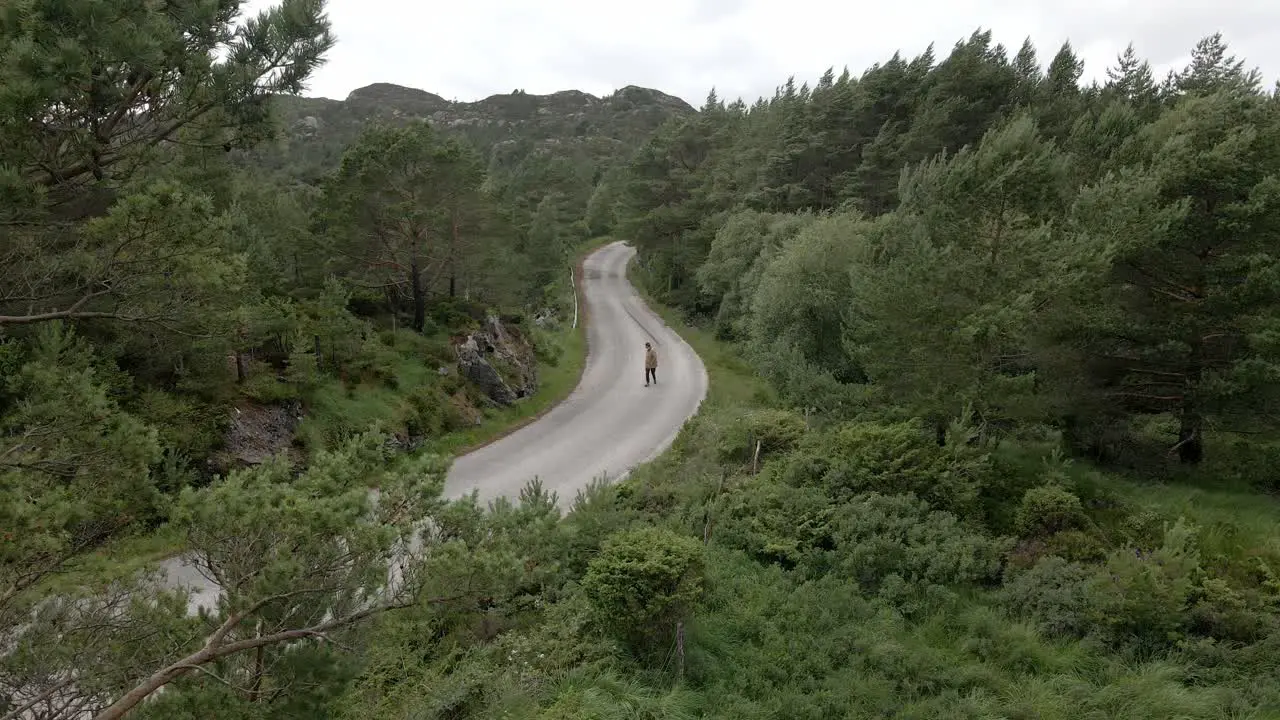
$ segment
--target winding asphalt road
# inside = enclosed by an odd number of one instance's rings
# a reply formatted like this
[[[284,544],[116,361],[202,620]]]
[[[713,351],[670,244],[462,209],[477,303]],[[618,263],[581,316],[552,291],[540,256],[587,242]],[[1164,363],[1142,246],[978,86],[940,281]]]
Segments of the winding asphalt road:
[[[705,368],[693,349],[644,304],[626,277],[626,268],[636,251],[620,241],[594,252],[585,261],[583,291],[586,300],[588,351],[586,366],[579,385],[567,399],[538,420],[485,447],[455,460],[443,491],[451,499],[477,491],[482,502],[504,495],[514,498],[528,481],[538,476],[546,490],[556,492],[562,510],[572,505],[578,490],[603,474],[612,482],[663,451],[703,400],[708,384]],[[652,342],[659,356],[658,385],[644,387],[644,342]]]
[[[627,279],[625,271],[636,250],[617,241],[594,252],[585,260],[582,293],[585,297],[588,356],[580,383],[567,399],[539,419],[493,443],[455,460],[446,481],[444,497],[455,500],[476,491],[482,503],[504,496],[515,499],[524,485],[537,476],[547,491],[555,491],[562,511],[571,507],[579,490],[601,475],[613,482],[666,449],[706,396],[708,381],[705,368],[693,349],[645,305]],[[213,608],[219,589],[181,556],[162,563],[168,586],[192,589],[191,606]],[[644,387],[644,342],[652,342],[659,356],[658,385]]]

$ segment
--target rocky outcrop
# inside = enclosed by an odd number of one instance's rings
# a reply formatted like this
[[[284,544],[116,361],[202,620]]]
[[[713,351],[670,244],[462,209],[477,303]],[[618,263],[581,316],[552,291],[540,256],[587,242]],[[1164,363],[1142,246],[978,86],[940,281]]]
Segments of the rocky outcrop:
[[[302,418],[302,409],[299,403],[294,402],[278,405],[246,404],[233,408],[229,425],[224,436],[224,447],[210,461],[210,469],[221,474],[235,468],[262,464],[275,455],[286,454],[296,463],[301,462],[301,456],[293,445],[295,429]]]
[[[422,396],[429,407],[445,412],[444,432],[481,424],[484,407],[508,407],[538,390],[538,360],[532,344],[522,331],[519,320],[490,314],[485,316],[476,329],[457,339],[454,346],[458,365],[437,366],[433,374],[438,376],[435,382],[428,383]],[[297,470],[305,463],[305,456],[296,443],[296,432],[305,412],[303,404],[296,401],[268,405],[245,401],[230,410],[221,448],[208,458],[203,471],[210,478],[241,468],[259,465],[278,455],[284,454]],[[391,428],[388,446],[403,451],[417,450],[427,438],[405,426]],[[441,427],[433,426],[432,433],[441,431]],[[455,373],[466,382],[458,383]],[[551,320],[549,313],[543,320]]]
[[[537,389],[537,366],[532,347],[514,325],[505,325],[497,316],[489,315],[481,329],[467,335],[456,348],[461,374],[495,404],[508,407],[519,399],[533,394]]]

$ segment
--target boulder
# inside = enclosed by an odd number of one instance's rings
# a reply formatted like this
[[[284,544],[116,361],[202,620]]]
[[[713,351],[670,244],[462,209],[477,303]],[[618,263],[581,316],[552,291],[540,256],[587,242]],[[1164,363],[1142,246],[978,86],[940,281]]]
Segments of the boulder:
[[[509,406],[515,401],[516,395],[494,367],[485,357],[475,336],[471,334],[457,349],[460,371],[465,378],[476,386],[488,397],[496,403],[503,406]]]
[[[497,316],[488,315],[481,329],[469,334],[456,348],[460,373],[495,403],[502,406],[509,406],[519,399],[533,394],[537,388],[537,366],[532,347],[515,326],[503,324]]]

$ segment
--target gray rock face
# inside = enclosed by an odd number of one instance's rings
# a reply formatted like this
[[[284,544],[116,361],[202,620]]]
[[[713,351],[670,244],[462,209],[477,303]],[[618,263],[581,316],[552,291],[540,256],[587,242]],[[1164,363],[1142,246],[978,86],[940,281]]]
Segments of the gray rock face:
[[[502,406],[509,406],[519,399],[533,394],[537,388],[536,364],[527,342],[513,329],[508,329],[496,316],[490,315],[486,319],[484,328],[469,335],[456,349],[461,374],[480,389],[493,402]]]
[[[237,467],[260,465],[279,453],[287,453],[297,462],[292,446],[294,431],[301,419],[302,409],[298,402],[290,402],[280,405],[246,405],[233,409],[230,423],[225,436],[225,449],[212,460],[216,469],[223,471]]]
[[[294,125],[295,132],[300,135],[309,137],[314,135],[321,129],[321,123],[317,117],[313,116],[306,116],[299,119]]]
[[[492,365],[488,362],[479,349],[475,336],[469,336],[466,341],[457,347],[460,371],[467,379],[478,387],[486,396],[499,405],[510,406],[515,400],[515,394]]]

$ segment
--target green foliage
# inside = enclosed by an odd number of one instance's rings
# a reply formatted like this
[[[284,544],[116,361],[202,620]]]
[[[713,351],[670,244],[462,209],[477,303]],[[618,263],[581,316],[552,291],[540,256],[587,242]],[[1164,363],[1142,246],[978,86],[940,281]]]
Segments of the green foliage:
[[[777,482],[765,475],[743,483],[724,496],[718,505],[716,516],[720,522],[716,532],[718,541],[728,546],[746,551],[753,558],[762,563],[776,563],[788,570],[805,565],[822,571],[820,550],[832,546],[833,516],[838,511],[830,499],[819,487],[795,487]]]
[[[808,430],[808,425],[805,418],[792,412],[782,410],[764,409],[745,414],[727,427],[718,445],[721,461],[747,464],[790,451],[797,445]]]
[[[1080,527],[1086,519],[1079,498],[1068,490],[1054,483],[1050,483],[1027,490],[1018,508],[1015,522],[1019,533],[1025,537],[1048,535]]]
[[[440,135],[424,122],[401,128],[375,126],[367,129],[344,155],[342,165],[324,188],[325,223],[330,231],[323,249],[338,262],[336,269],[363,283],[392,290],[411,307],[412,328],[426,332],[427,294],[434,290],[428,278],[441,278],[451,298],[456,293],[459,281],[484,280],[480,272],[492,238],[483,231],[496,211],[483,189],[485,168],[476,150],[457,138]]]
[[[1275,101],[1213,35],[1162,86],[1130,48],[1100,86],[1081,89],[1082,61],[1065,43],[1042,70],[1029,41],[1012,57],[982,29],[936,58],[933,50],[779,89],[750,107],[710,95],[700,113],[636,87],[601,100],[517,93],[467,105],[380,84],[339,103],[292,97],[332,43],[320,1],[293,0],[237,25],[238,1],[115,4],[18,0],[0,13],[0,403],[0,632],[0,712],[66,678],[91,710],[179,718],[735,717],[1257,717],[1275,715],[1280,571],[1272,472],[1278,377],[1274,239],[1280,201],[1280,118]],[[569,511],[536,481],[513,500],[439,499],[449,463],[438,453],[479,441],[565,395],[578,379],[585,335],[563,328],[571,261],[591,234],[614,233],[640,248],[634,276],[708,363],[712,393],[666,454],[618,484],[582,488]],[[453,371],[456,339],[493,314],[511,313],[546,371],[537,400],[482,417],[478,393]],[[158,591],[138,569],[166,551],[217,580],[226,592],[208,612],[189,616],[181,593]],[[255,430],[246,417],[281,417],[273,460],[214,478],[209,461],[244,449],[218,446]],[[390,548],[413,547],[404,572],[389,573]],[[1055,448],[1139,469],[1066,461]]]
[[[22,618],[20,609],[33,600],[26,592],[49,574],[61,572],[69,561],[131,527],[155,520],[167,503],[157,488],[150,468],[161,459],[158,432],[121,408],[97,371],[91,347],[66,326],[56,323],[42,326],[29,356],[3,384],[2,395],[19,399],[0,418],[0,480],[4,501],[0,505],[0,521],[5,540],[0,557],[0,622],[9,629]]]
[[[140,3],[100,6],[94,3],[52,4],[38,0],[6,4],[0,16],[0,52],[9,60],[0,71],[0,106],[4,113],[1,165],[17,169],[29,184],[59,192],[109,177],[128,177],[161,152],[160,144],[179,133],[217,132],[218,141],[247,142],[262,137],[262,101],[271,93],[297,93],[334,43],[321,1],[289,0],[241,23],[236,22],[242,2],[212,3],[186,1],[171,9]],[[144,108],[151,122],[140,125],[128,120]],[[30,118],[48,118],[48,122],[28,122]]]
[[[1163,544],[1150,554],[1127,548],[1118,549],[1108,558],[1103,570],[1091,583],[1091,624],[1112,641],[1132,639],[1139,642],[1170,643],[1181,638],[1186,621],[1186,615],[1199,565],[1199,555],[1192,529],[1180,520],[1166,531]]]
[[[1049,222],[1068,199],[1066,159],[1041,137],[1032,121],[1024,117],[988,132],[977,145],[964,148],[953,156],[941,155],[904,175],[899,210],[885,219],[874,251],[855,267],[848,298],[846,345],[871,382],[887,390],[892,401],[936,422],[944,422],[970,407],[979,421],[996,429],[1009,421],[1039,419],[1034,396],[1035,374],[1024,358],[1028,335],[1047,299],[1056,296],[1059,285],[1086,261]]]
[[[864,492],[878,492],[886,494],[914,494],[940,508],[965,515],[975,512],[978,493],[991,470],[989,457],[979,448],[960,443],[939,446],[918,421],[888,425],[869,422],[858,422],[843,425],[809,441],[780,468],[781,477],[793,485],[818,485],[837,498],[848,498]]]
[[[1001,599],[1009,609],[1035,620],[1043,631],[1051,635],[1085,635],[1090,628],[1090,605],[1089,583],[1095,572],[1080,563],[1070,561],[1055,555],[1049,555],[1040,559],[1033,567],[1008,579],[1001,591]]]
[[[812,214],[786,215],[742,211],[729,216],[716,234],[711,244],[706,261],[699,267],[697,275],[699,286],[703,293],[720,299],[716,319],[717,334],[723,339],[745,339],[749,334],[750,299],[754,297],[762,276],[774,256],[787,242],[816,219]]]
[[[592,603],[598,624],[624,641],[637,651],[647,655],[675,634],[674,624],[688,617],[702,595],[704,564],[701,547],[696,540],[659,528],[646,527],[617,533],[605,539],[598,556],[591,561],[582,580],[582,590]]]
[[[1084,402],[1076,402],[1081,415],[1098,417],[1168,413],[1177,419],[1175,447],[1182,460],[1193,464],[1203,457],[1206,430],[1211,422],[1238,428],[1256,421],[1258,407],[1275,393],[1272,333],[1275,263],[1267,242],[1280,201],[1273,175],[1280,164],[1273,138],[1280,128],[1273,111],[1261,99],[1219,94],[1185,100],[1135,135],[1123,152],[1122,168],[1081,193],[1073,213],[1079,242],[1107,260],[1113,269],[1107,275],[1082,277],[1081,304],[1062,316],[1065,337],[1082,339],[1085,352],[1066,356],[1086,372],[1081,382]],[[1118,357],[1133,360],[1119,365],[1107,359]]]
[[[833,518],[833,570],[840,575],[855,580],[868,590],[877,591],[902,611],[914,610],[915,594],[923,590],[927,598],[945,593],[945,588],[994,578],[998,573],[1006,543],[965,529],[960,521],[950,513],[930,510],[929,505],[910,496],[871,493],[838,507]]]

